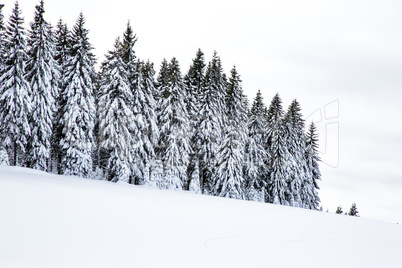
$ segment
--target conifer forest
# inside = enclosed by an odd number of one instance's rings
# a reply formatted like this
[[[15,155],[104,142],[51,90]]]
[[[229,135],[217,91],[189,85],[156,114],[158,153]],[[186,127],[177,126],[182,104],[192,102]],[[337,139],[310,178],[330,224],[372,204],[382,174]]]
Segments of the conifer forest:
[[[95,71],[96,59],[86,26],[84,14],[80,14],[71,29],[61,20],[53,26],[46,20],[44,0],[40,0],[31,16],[32,20],[28,25],[24,20],[17,0],[8,21],[0,10],[0,164],[26,167],[48,172],[167,189],[178,189],[203,194],[299,207],[317,210],[320,206],[317,182],[320,178],[317,130],[314,124],[305,125],[300,105],[296,99],[285,109],[279,94],[274,94],[273,99],[266,106],[260,90],[250,103],[243,92],[240,75],[235,66],[227,73],[223,70],[221,57],[216,51],[208,62],[200,48],[196,53],[186,73],[176,59],[163,60],[158,67],[151,62],[142,60],[135,54],[136,33],[129,23],[107,53],[104,61],[98,64],[99,70]]]

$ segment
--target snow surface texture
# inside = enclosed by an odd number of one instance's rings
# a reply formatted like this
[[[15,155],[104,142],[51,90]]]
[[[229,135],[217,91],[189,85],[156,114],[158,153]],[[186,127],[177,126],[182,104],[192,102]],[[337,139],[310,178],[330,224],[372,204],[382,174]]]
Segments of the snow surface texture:
[[[365,267],[402,267],[402,226],[367,219],[268,204],[199,195],[188,192],[152,189],[120,183],[114,184],[109,182],[54,175],[23,168],[2,166],[0,170],[0,267],[72,267],[95,268],[104,267],[265,267]]]

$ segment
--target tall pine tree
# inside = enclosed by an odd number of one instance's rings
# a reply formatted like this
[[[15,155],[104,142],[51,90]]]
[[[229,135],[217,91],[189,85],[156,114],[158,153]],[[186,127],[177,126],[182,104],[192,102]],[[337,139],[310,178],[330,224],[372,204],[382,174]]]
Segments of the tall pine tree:
[[[200,150],[198,140],[200,130],[197,126],[199,122],[200,99],[204,84],[204,78],[205,68],[204,53],[199,49],[196,54],[196,56],[193,60],[188,72],[184,79],[187,91],[186,98],[187,112],[188,110],[190,121],[190,139],[192,151],[190,158],[188,170],[189,183],[184,186],[186,190],[191,190],[196,192],[200,192],[200,181],[199,177],[200,173],[199,168],[199,157],[197,153]]]
[[[109,153],[107,171],[108,169],[107,179],[114,182],[120,181],[129,182],[130,174],[130,164],[133,160],[132,153],[134,121],[135,117],[131,105],[133,96],[130,87],[126,65],[123,61],[119,40],[116,40],[114,50],[109,52],[106,56],[106,60],[102,65],[102,79],[100,83],[99,113],[100,119],[99,127],[100,139],[100,146],[106,149]]]
[[[67,71],[67,62],[71,49],[71,45],[70,32],[66,24],[60,19],[58,23],[54,34],[55,44],[55,52],[54,59],[56,60],[59,67],[59,72],[60,78],[58,82],[59,93],[55,99],[55,111],[53,127],[52,151],[53,159],[54,164],[53,171],[59,173],[57,174],[62,174],[62,168],[61,164],[63,156],[63,151],[61,147],[61,140],[63,136],[63,128],[62,119],[63,115],[64,107],[66,103],[65,95],[62,93],[65,91],[67,79],[66,77]]]
[[[23,25],[24,21],[22,17],[18,1],[17,1],[12,11],[7,28],[5,38],[6,46],[6,53],[7,57],[5,63],[2,76],[0,78],[0,132],[1,144],[7,149],[12,160],[11,165],[19,165],[23,162],[27,144],[31,134],[31,130],[29,124],[29,117],[32,111],[31,96],[31,91],[29,83],[25,80],[25,67],[27,59],[25,33]]]
[[[319,209],[320,203],[320,199],[317,190],[320,189],[317,181],[321,179],[321,174],[319,168],[319,162],[321,161],[318,152],[318,137],[315,124],[312,122],[309,127],[306,137],[305,157],[306,161],[307,170],[305,179],[302,185],[301,195],[304,207],[307,208],[316,210]]]
[[[289,204],[287,200],[288,192],[288,186],[287,188],[288,181],[287,160],[289,154],[287,150],[285,137],[284,136],[285,132],[283,124],[283,114],[282,101],[278,93],[276,94],[272,100],[267,113],[268,129],[267,134],[268,148],[268,152],[270,156],[268,162],[269,174],[267,187],[268,187],[267,191],[268,195],[266,197],[268,202],[285,205]]]
[[[44,20],[44,2],[40,0],[40,4],[35,7],[35,13],[34,20],[31,24],[31,29],[28,41],[30,47],[28,52],[29,58],[27,66],[27,73],[26,77],[31,86],[32,94],[32,102],[33,108],[30,121],[32,131],[28,149],[27,166],[44,171],[48,171],[48,163],[50,158],[51,148],[53,112],[54,112],[54,95],[58,90],[58,86],[51,82],[59,79],[57,62],[53,59],[54,49],[51,26]]]
[[[306,138],[304,131],[304,120],[302,119],[301,108],[297,100],[293,100],[286,114],[283,122],[284,124],[286,145],[288,153],[287,167],[288,177],[288,186],[289,194],[287,198],[290,206],[302,207],[303,206],[301,198],[301,188],[306,175],[305,145]]]
[[[205,75],[204,84],[200,97],[200,103],[199,120],[197,124],[199,129],[196,137],[197,147],[198,149],[197,154],[199,158],[199,173],[201,192],[204,193],[212,193],[214,185],[213,176],[217,163],[217,159],[216,158],[222,139],[224,117],[226,114],[226,104],[225,100],[226,96],[226,83],[222,68],[221,61],[216,52],[215,52],[211,61],[208,65]]]
[[[228,92],[226,96],[227,115],[227,120],[225,125],[223,142],[221,143],[217,157],[217,169],[214,175],[214,191],[215,195],[232,198],[244,199],[243,182],[244,178],[243,173],[244,149],[247,133],[246,129],[247,115],[243,93],[241,87],[241,81],[239,76],[235,67],[231,71],[231,75],[228,86]]]
[[[164,179],[160,186],[163,188],[177,188],[182,189],[183,185],[187,183],[187,169],[189,160],[189,156],[191,149],[189,143],[189,118],[185,104],[185,86],[182,79],[179,64],[177,60],[173,58],[168,67],[168,77],[167,84],[163,89],[160,101],[160,113],[159,117],[160,129],[160,137],[159,146],[164,168]]]
[[[81,13],[78,18],[72,32],[71,41],[72,46],[69,57],[66,64],[66,87],[63,93],[63,97],[65,100],[65,104],[62,108],[63,113],[62,118],[63,130],[61,142],[63,153],[62,165],[64,174],[85,177],[90,177],[92,168],[92,149],[94,141],[93,135],[95,115],[94,84],[95,72],[94,70],[95,58],[91,51],[93,48],[88,39],[88,30],[84,27],[85,21],[83,14]]]
[[[245,163],[244,168],[245,186],[246,198],[249,200],[264,201],[267,172],[267,166],[266,162],[268,158],[268,154],[265,148],[267,127],[264,117],[265,105],[264,105],[262,96],[260,91],[258,91],[252,105],[248,119],[248,137],[245,150]]]

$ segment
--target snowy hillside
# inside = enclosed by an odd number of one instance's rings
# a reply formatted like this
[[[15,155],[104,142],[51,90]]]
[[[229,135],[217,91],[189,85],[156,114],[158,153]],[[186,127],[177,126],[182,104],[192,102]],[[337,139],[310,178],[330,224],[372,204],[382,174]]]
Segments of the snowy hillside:
[[[129,185],[54,175],[17,167],[0,167],[0,267],[81,267],[85,268],[96,267],[293,267],[365,267],[402,267],[402,226],[365,219],[267,204],[196,195],[188,192],[155,190]]]

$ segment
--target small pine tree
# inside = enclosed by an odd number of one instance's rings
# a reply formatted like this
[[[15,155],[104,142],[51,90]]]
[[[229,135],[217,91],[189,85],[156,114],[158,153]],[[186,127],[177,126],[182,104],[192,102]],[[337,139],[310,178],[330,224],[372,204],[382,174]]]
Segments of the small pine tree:
[[[24,160],[24,156],[30,135],[31,135],[31,129],[29,123],[29,118],[32,110],[30,85],[25,78],[25,67],[28,57],[26,53],[27,48],[25,38],[25,31],[23,27],[24,20],[21,15],[21,11],[18,2],[16,2],[11,14],[7,28],[5,39],[6,45],[6,54],[7,56],[2,76],[0,78],[0,144],[6,148],[12,161],[11,165],[20,165]]]
[[[358,217],[358,215],[356,215],[360,212],[357,210],[356,204],[354,203],[353,203],[349,211],[348,215],[350,216],[354,216]]]
[[[343,211],[341,206],[338,206],[336,210],[336,214],[343,214]]]

